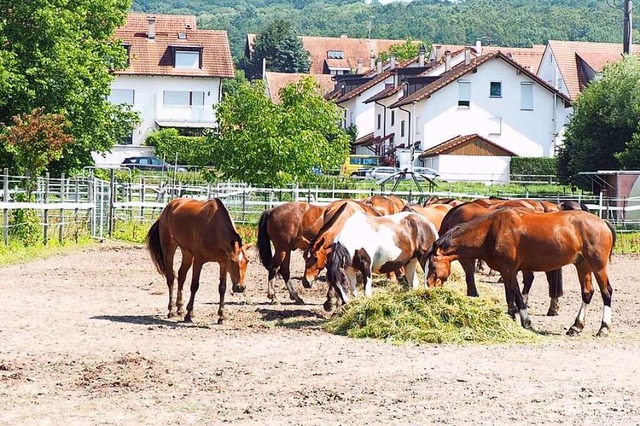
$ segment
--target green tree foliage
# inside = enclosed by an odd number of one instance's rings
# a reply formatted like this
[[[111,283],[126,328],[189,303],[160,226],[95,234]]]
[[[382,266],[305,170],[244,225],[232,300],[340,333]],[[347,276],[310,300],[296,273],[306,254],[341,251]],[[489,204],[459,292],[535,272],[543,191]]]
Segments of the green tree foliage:
[[[207,142],[207,137],[180,136],[177,129],[170,128],[158,130],[148,135],[145,141],[146,145],[153,146],[156,148],[156,155],[171,163],[177,158],[178,164],[205,166],[211,162],[212,152],[211,147]]]
[[[71,124],[68,130],[75,139],[75,143],[66,145],[56,167],[60,169],[76,168],[92,163],[90,151],[105,151],[111,148],[114,142],[128,134],[137,116],[124,107],[112,105],[106,101],[113,76],[110,70],[123,68],[126,64],[126,55],[119,42],[110,42],[115,27],[123,24],[131,0],[79,0],[71,2],[62,2],[50,0],[35,0],[16,2],[12,0],[0,0],[0,95],[0,122],[8,123],[11,117],[42,107],[46,113],[62,113]]]
[[[222,92],[224,96],[234,95],[237,91],[239,86],[247,82],[246,74],[245,74],[244,70],[236,70],[234,78],[230,79],[222,79]]]
[[[267,70],[281,72],[308,72],[310,66],[309,53],[304,50],[302,43],[292,26],[289,22],[281,19],[276,19],[265,27],[256,37],[253,47],[254,53],[250,62],[244,64],[246,74],[251,78],[262,78],[262,65],[264,59]]]
[[[327,170],[337,168],[349,153],[349,137],[339,125],[340,114],[336,106],[318,94],[318,84],[309,76],[297,83],[285,87],[280,91],[281,104],[275,104],[266,96],[263,82],[245,83],[239,86],[236,94],[224,98],[216,110],[220,128],[210,136],[213,155],[213,165],[227,177],[258,185],[272,185],[279,186],[312,176],[312,168],[317,167]]]
[[[640,142],[640,58],[633,56],[626,56],[622,61],[606,66],[599,81],[594,82],[587,87],[574,104],[574,110],[565,135],[565,143],[558,155],[559,176],[562,182],[582,183],[574,177],[580,171],[614,170],[622,168],[633,168],[639,166]]]
[[[419,53],[422,43],[417,43],[409,37],[404,43],[400,43],[391,45],[388,51],[384,51],[380,53],[380,58],[384,61],[388,60],[392,53],[398,61],[406,61],[416,57]]]
[[[12,117],[15,125],[5,128],[0,137],[0,142],[6,143],[6,149],[14,155],[18,173],[22,173],[30,178],[30,183],[27,187],[27,193],[29,194],[35,179],[44,172],[47,167],[52,161],[59,160],[65,147],[71,145],[74,141],[73,137],[66,133],[70,124],[62,114],[44,114],[44,108],[39,108],[30,113]]]

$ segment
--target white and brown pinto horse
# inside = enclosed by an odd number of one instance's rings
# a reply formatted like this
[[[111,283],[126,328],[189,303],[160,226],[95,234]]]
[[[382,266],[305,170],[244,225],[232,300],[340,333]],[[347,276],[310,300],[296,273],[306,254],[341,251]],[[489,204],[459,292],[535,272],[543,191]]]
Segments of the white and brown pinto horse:
[[[356,272],[361,272],[365,280],[364,292],[367,297],[372,296],[372,273],[384,273],[393,272],[404,266],[406,280],[415,290],[420,284],[415,270],[419,262],[423,269],[429,254],[438,235],[434,224],[427,219],[417,214],[409,212],[403,212],[392,215],[377,217],[366,215],[362,213],[355,213],[347,219],[341,232],[334,240],[333,249],[327,267],[327,275],[330,287],[336,290],[344,304],[349,302],[350,294],[357,297],[356,280]]]
[[[540,271],[556,270],[567,264],[575,264],[582,291],[582,304],[574,324],[566,334],[575,335],[582,331],[587,307],[593,296],[592,275],[595,275],[604,303],[602,322],[598,335],[607,335],[611,325],[611,298],[613,290],[608,277],[607,267],[616,239],[615,229],[610,223],[583,211],[563,211],[547,213],[516,209],[499,209],[494,212],[453,228],[441,237],[434,245],[426,281],[430,287],[441,285],[450,274],[451,261],[466,259],[482,259],[493,269],[501,273],[504,280],[507,303],[516,305],[520,313],[522,325],[529,328],[530,322],[525,303],[516,279],[517,270]]]

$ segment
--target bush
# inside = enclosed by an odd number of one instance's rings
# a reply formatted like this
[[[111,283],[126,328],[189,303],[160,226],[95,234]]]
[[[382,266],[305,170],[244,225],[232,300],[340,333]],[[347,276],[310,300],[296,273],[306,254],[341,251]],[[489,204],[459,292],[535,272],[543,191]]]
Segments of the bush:
[[[160,158],[164,158],[169,163],[174,163],[177,154],[178,163],[184,165],[191,165],[204,166],[211,163],[212,150],[205,137],[185,136],[180,136],[177,129],[170,128],[156,131],[147,136],[145,143],[156,148],[156,155]]]
[[[518,175],[557,175],[557,158],[537,157],[513,157],[510,164],[511,176]]]

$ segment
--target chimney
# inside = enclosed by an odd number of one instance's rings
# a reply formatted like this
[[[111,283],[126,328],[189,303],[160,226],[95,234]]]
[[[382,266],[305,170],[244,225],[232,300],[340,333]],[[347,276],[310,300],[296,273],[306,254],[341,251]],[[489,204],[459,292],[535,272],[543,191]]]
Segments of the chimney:
[[[425,53],[426,53],[424,45],[423,45],[420,47],[418,59],[418,64],[420,67],[424,67],[425,61]]]
[[[357,59],[356,74],[362,74],[363,72],[363,63],[362,59]]]
[[[435,49],[435,61],[438,62],[440,61],[441,57],[441,46],[436,46]]]
[[[148,39],[151,40],[155,40],[156,34],[155,26],[156,22],[156,17],[154,16],[150,16],[146,19],[148,19]]]
[[[390,64],[389,69],[395,69],[396,65],[396,59],[395,54],[391,54],[390,57]]]
[[[376,59],[374,55],[370,55],[370,70],[373,71],[375,69],[376,65]]]
[[[378,58],[376,62],[376,72],[377,74],[381,74],[382,72],[382,63],[381,59]]]
[[[471,47],[467,46],[464,51],[464,61],[465,65],[469,65],[471,61]]]
[[[445,72],[450,71],[451,67],[451,52],[447,50],[444,54],[445,60]]]
[[[481,54],[482,56],[482,44],[480,39],[477,39],[476,41],[475,48],[476,54],[480,56]]]

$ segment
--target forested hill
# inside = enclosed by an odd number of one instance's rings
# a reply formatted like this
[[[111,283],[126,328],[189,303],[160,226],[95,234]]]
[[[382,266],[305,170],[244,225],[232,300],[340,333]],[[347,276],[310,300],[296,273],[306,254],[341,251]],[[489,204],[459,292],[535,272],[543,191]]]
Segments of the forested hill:
[[[276,18],[286,19],[294,24],[301,35],[311,35],[367,37],[369,30],[372,38],[413,39],[422,40],[428,43],[436,42],[455,44],[474,43],[478,37],[495,45],[516,46],[529,46],[533,44],[544,44],[549,39],[608,42],[622,42],[622,11],[608,6],[606,0],[462,0],[455,2],[432,0],[418,0],[408,3],[397,2],[383,5],[374,0],[372,4],[351,0],[133,0],[133,11],[175,14],[190,14],[198,16],[199,29],[226,29],[229,34],[234,56],[241,54],[247,33],[255,33]],[[640,25],[634,27],[634,39],[638,40]]]

